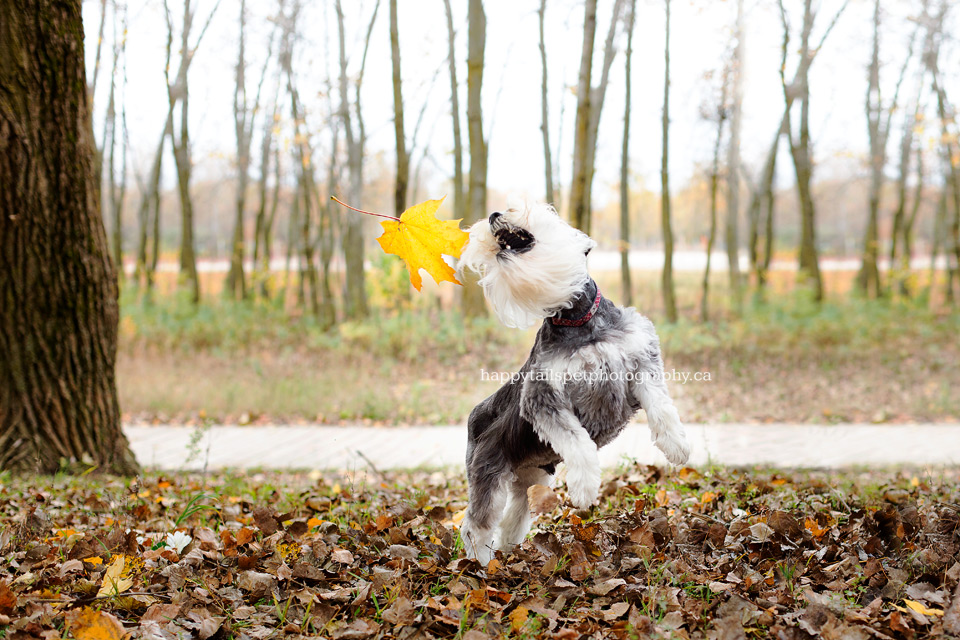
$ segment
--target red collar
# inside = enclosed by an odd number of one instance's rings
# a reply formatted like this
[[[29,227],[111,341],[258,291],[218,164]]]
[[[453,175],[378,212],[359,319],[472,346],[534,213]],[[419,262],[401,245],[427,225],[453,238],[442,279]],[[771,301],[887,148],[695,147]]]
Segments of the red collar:
[[[558,326],[573,327],[579,327],[590,321],[599,308],[602,298],[599,288],[598,287],[596,297],[589,311],[584,315],[578,319],[574,320],[557,317],[551,318],[551,323]]]

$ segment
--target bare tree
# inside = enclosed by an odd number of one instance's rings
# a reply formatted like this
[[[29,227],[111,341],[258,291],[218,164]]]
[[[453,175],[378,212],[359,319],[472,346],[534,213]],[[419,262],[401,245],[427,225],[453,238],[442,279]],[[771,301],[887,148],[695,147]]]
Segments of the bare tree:
[[[271,33],[255,96],[251,104],[248,98],[246,83],[246,75],[247,63],[245,55],[246,37],[246,0],[241,0],[239,15],[239,28],[238,57],[233,105],[234,115],[235,135],[237,143],[237,179],[236,212],[231,243],[231,259],[224,290],[225,296],[242,299],[247,297],[247,287],[244,269],[244,260],[246,252],[245,231],[247,193],[249,181],[249,170],[252,158],[251,149],[255,123],[255,115],[259,111],[262,91],[272,59],[273,37]]]
[[[273,91],[269,103],[271,107],[263,110],[260,145],[260,164],[257,185],[258,203],[254,219],[253,271],[251,285],[257,294],[267,299],[270,295],[269,279],[272,244],[272,231],[277,209],[276,204],[279,198],[280,180],[280,166],[278,150],[274,142],[274,130],[280,118],[279,103],[280,79],[276,78],[273,84]],[[277,159],[272,168],[275,179],[272,195],[268,195],[268,182],[271,171],[271,156]],[[268,197],[274,205],[268,207]]]
[[[468,73],[467,80],[468,92],[467,115],[471,163],[470,167],[468,196],[469,204],[465,222],[468,225],[484,217],[487,210],[487,143],[484,137],[481,100],[483,79],[486,32],[486,19],[482,0],[469,0],[468,9],[468,58],[467,63]],[[462,308],[464,315],[471,317],[482,315],[485,309],[482,293],[474,278],[468,278],[463,291]]]
[[[348,91],[347,62],[343,14],[340,0],[336,0],[339,40],[339,57],[340,67],[339,86],[340,102],[339,115],[345,132],[350,177],[349,197],[354,206],[362,207],[364,150],[365,138],[360,100],[363,72],[372,32],[380,4],[378,0],[374,7],[366,33],[361,67],[356,81],[355,106],[358,129],[355,133]],[[367,301],[364,267],[363,219],[359,216],[347,216],[343,241],[346,267],[345,302],[346,317],[354,319],[364,317],[369,313]]]
[[[590,113],[585,169],[586,173],[586,183],[583,195],[583,230],[589,234],[592,226],[592,187],[595,170],[595,166],[599,125],[611,68],[616,52],[615,39],[616,31],[624,4],[624,0],[616,0],[611,20],[605,41],[603,59],[601,67],[601,79],[596,87],[591,88]]]
[[[729,78],[731,70],[729,65],[725,65],[722,74],[720,85],[720,94],[715,113],[717,125],[717,131],[713,151],[711,168],[709,176],[710,224],[706,249],[706,262],[702,284],[700,311],[701,322],[709,321],[709,283],[713,250],[715,245],[718,213],[718,197],[720,174],[720,156],[724,126],[728,116],[728,96]],[[735,60],[731,63],[736,64]]]
[[[942,132],[941,139],[945,170],[945,188],[952,197],[953,218],[943,228],[947,238],[945,245],[948,268],[946,287],[946,298],[952,303],[955,299],[953,288],[955,280],[960,288],[960,169],[954,159],[960,151],[955,148],[956,133],[949,130],[955,119],[940,72],[940,53],[944,32],[945,18],[951,4],[948,0],[943,0],[936,14],[931,15],[927,11],[924,20],[927,24],[927,44],[924,55],[926,68],[932,79],[934,93],[937,103],[937,111]]]
[[[630,237],[629,184],[629,149],[631,98],[631,75],[632,47],[636,13],[636,0],[631,0],[627,25],[627,42],[625,68],[625,91],[624,126],[621,156],[620,179],[620,237],[621,271],[623,305],[628,306],[633,306],[631,274],[629,263]],[[551,178],[548,170],[548,185],[551,185]],[[541,12],[541,43],[543,18]],[[544,88],[544,110],[546,97]],[[547,155],[549,167],[549,150]],[[545,135],[545,146],[548,140]]]
[[[582,53],[580,83],[578,87],[577,132],[575,139],[574,164],[574,174],[571,189],[571,209],[574,224],[586,233],[590,233],[592,208],[591,203],[592,184],[595,164],[598,129],[611,67],[616,53],[615,40],[616,30],[623,7],[623,0],[616,0],[613,9],[613,13],[605,41],[600,81],[596,87],[592,86],[590,70],[584,68],[588,63],[592,68],[593,42],[596,25],[596,5],[594,1],[592,17],[588,14],[587,21],[592,21],[592,27],[585,22],[584,47]],[[581,147],[575,144],[581,140],[581,116],[586,122],[586,136]],[[586,91],[586,96],[581,98],[580,91]],[[591,8],[588,0],[587,5],[588,13]],[[588,38],[587,29],[592,30]],[[589,53],[590,59],[585,58]]]
[[[573,171],[570,190],[569,208],[571,221],[577,227],[587,232],[584,226],[586,219],[583,202],[587,184],[587,148],[589,141],[593,55],[596,26],[597,0],[585,0],[584,31],[577,94],[573,159]]]
[[[444,0],[448,33],[448,60],[451,89],[451,109],[454,143],[454,178],[453,182],[454,214],[454,219],[462,219],[466,218],[467,204],[465,194],[463,170],[463,152],[461,134],[461,127],[459,97],[459,84],[457,79],[455,49],[455,34],[450,0]]]
[[[818,54],[822,49],[827,38],[847,6],[847,0],[844,2],[835,14],[815,47],[806,52],[805,57],[801,57],[785,94],[785,105],[783,114],[765,158],[759,181],[752,190],[751,200],[748,207],[749,217],[749,234],[748,249],[751,267],[755,272],[759,296],[763,295],[772,254],[774,221],[774,207],[775,199],[774,188],[775,170],[780,138],[787,135],[791,129],[789,115],[795,99],[801,93],[796,89],[804,84],[810,68]],[[780,13],[784,30],[784,41],[781,53],[781,82],[785,84],[789,36],[789,27],[786,16],[786,11],[780,2]],[[760,223],[764,226],[764,238],[763,257],[758,249]]]
[[[814,164],[812,154],[809,123],[810,102],[809,67],[816,52],[811,47],[810,41],[815,17],[811,0],[804,0],[804,7],[798,68],[793,81],[788,84],[785,73],[790,36],[790,27],[783,1],[778,1],[784,34],[780,75],[786,106],[784,117],[785,133],[787,137],[794,166],[801,217],[801,236],[799,268],[802,276],[812,287],[815,301],[820,302],[823,298],[823,283],[820,270],[816,237],[815,205],[811,187]],[[794,134],[792,125],[791,110],[794,99],[800,99],[800,112],[798,132]],[[845,9],[848,0],[844,1],[824,35],[824,39]]]
[[[554,192],[553,163],[551,153],[548,111],[548,72],[545,39],[545,22],[546,0],[542,0],[538,11],[539,25],[539,47],[542,70],[541,95],[541,128],[544,150],[545,167],[546,201],[551,204],[557,205]],[[445,0],[448,5],[450,0]]]
[[[739,259],[740,174],[740,138],[743,96],[742,81],[745,60],[744,45],[745,32],[744,27],[744,0],[738,0],[734,37],[735,43],[732,56],[730,74],[732,78],[732,97],[730,107],[730,137],[727,152],[727,175],[725,237],[731,293],[734,309],[739,313],[742,309],[743,295]]]
[[[887,147],[893,114],[897,109],[900,88],[912,55],[913,37],[903,64],[893,97],[888,108],[883,104],[880,81],[880,64],[879,60],[881,12],[880,0],[874,1],[872,52],[868,70],[868,85],[865,102],[870,150],[870,181],[868,195],[868,220],[866,225],[862,257],[862,264],[857,277],[857,285],[859,290],[869,296],[879,297],[883,294],[878,265],[879,249],[879,214],[881,191],[883,184],[883,171],[886,164]]]
[[[113,62],[104,133],[103,145],[107,153],[107,191],[103,202],[112,219],[112,251],[116,270],[120,279],[124,278],[123,257],[123,210],[126,193],[127,149],[126,105],[125,92],[127,78],[126,73],[126,6],[122,11],[123,15],[121,27],[122,38],[117,35],[117,14],[120,10],[120,5],[115,3],[113,21]],[[119,187],[117,183],[116,149],[117,145],[117,76],[123,59],[122,79],[121,148],[121,162]]]
[[[390,31],[394,111],[394,124],[396,147],[396,173],[394,202],[395,216],[400,216],[406,208],[407,194],[409,178],[409,156],[407,152],[404,125],[404,108],[402,96],[401,77],[397,0],[390,0]]]
[[[911,170],[911,158],[915,135],[914,131],[920,111],[921,96],[917,94],[913,110],[905,110],[901,125],[901,138],[899,148],[898,174],[896,185],[897,203],[894,210],[889,258],[891,273],[891,289],[895,288],[900,295],[909,296],[908,276],[909,272],[912,234],[912,229],[920,204],[923,186],[923,154],[922,145],[917,144],[917,181],[916,196],[909,217],[906,212],[908,195],[907,188],[908,177]],[[921,78],[918,84],[922,92],[923,86],[921,71]]]
[[[199,303],[200,291],[196,263],[196,253],[194,235],[194,213],[190,186],[192,171],[192,159],[189,129],[189,94],[188,75],[189,67],[219,5],[219,0],[208,16],[195,43],[191,46],[190,39],[195,13],[191,8],[191,0],[184,0],[182,21],[180,27],[180,54],[179,67],[174,80],[170,75],[170,56],[174,34],[174,26],[168,2],[164,0],[164,6],[167,29],[167,60],[164,68],[170,112],[174,111],[179,104],[179,132],[171,131],[170,137],[172,142],[177,173],[178,189],[181,208],[181,235],[180,268],[182,284],[187,287],[192,302]]]
[[[665,64],[663,102],[662,123],[661,191],[661,221],[664,246],[664,266],[662,274],[662,292],[667,320],[672,323],[677,321],[678,317],[673,278],[673,238],[671,218],[671,200],[669,178],[669,127],[670,119],[669,115],[670,73],[670,0],[665,0],[665,46],[664,60]]]
[[[5,38],[0,50],[0,228],[0,298],[6,302],[0,317],[0,469],[28,473],[52,474],[63,470],[64,462],[107,473],[134,474],[139,468],[121,428],[115,373],[119,313],[117,283],[101,215],[91,112],[84,65],[81,0],[0,2],[0,20]]]

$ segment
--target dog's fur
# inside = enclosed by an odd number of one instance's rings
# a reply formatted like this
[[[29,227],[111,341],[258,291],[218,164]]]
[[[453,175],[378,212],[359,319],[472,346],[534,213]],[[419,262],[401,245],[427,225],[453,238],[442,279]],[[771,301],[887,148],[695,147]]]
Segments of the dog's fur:
[[[469,415],[466,463],[469,487],[469,506],[460,531],[468,555],[486,564],[496,548],[507,552],[524,539],[530,524],[527,488],[535,484],[551,485],[557,462],[566,463],[568,494],[575,507],[586,508],[597,500],[601,479],[597,449],[612,441],[641,407],[645,410],[653,441],[672,464],[684,464],[691,453],[680,419],[666,388],[658,338],[652,323],[632,308],[619,308],[604,297],[590,319],[578,327],[554,323],[553,319],[575,323],[591,311],[600,293],[587,271],[587,255],[596,242],[563,221],[550,205],[536,205],[493,215],[471,227],[469,240],[458,267],[476,272],[486,295],[503,324],[523,329],[542,319],[533,349],[518,375],[481,403]],[[494,530],[499,523],[501,533],[494,544]]]

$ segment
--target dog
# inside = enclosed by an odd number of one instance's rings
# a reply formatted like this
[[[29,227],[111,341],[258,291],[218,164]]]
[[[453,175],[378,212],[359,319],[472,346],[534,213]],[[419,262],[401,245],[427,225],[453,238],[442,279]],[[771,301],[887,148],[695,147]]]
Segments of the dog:
[[[486,297],[504,326],[524,329],[542,322],[528,360],[511,380],[473,409],[468,420],[467,469],[469,504],[460,531],[467,555],[486,565],[497,549],[507,553],[522,541],[531,527],[527,488],[535,484],[551,486],[557,463],[564,461],[569,499],[576,508],[587,508],[597,500],[601,483],[598,449],[615,439],[640,408],[645,410],[653,442],[673,465],[687,462],[691,449],[676,409],[666,388],[658,337],[652,322],[632,308],[620,308],[603,296],[587,271],[587,256],[597,243],[561,219],[551,205],[540,204],[494,213],[469,228],[469,240],[457,265],[461,275],[467,270],[475,272]]]

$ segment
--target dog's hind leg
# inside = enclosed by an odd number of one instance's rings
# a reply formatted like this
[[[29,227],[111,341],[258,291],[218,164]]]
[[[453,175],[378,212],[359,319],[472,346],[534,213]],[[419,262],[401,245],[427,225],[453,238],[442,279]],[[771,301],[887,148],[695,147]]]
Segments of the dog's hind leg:
[[[523,469],[517,472],[517,477],[510,485],[507,506],[501,525],[499,537],[495,547],[506,553],[510,551],[523,540],[529,530],[531,521],[527,490],[531,486],[537,484],[550,485],[552,481],[552,475],[543,469],[534,467]]]
[[[514,476],[508,469],[505,461],[494,452],[492,456],[487,454],[486,448],[481,445],[475,449],[467,470],[469,489],[469,503],[466,514],[461,526],[460,534],[467,556],[476,559],[486,566],[493,554],[493,534],[502,517],[507,497],[507,490]]]

